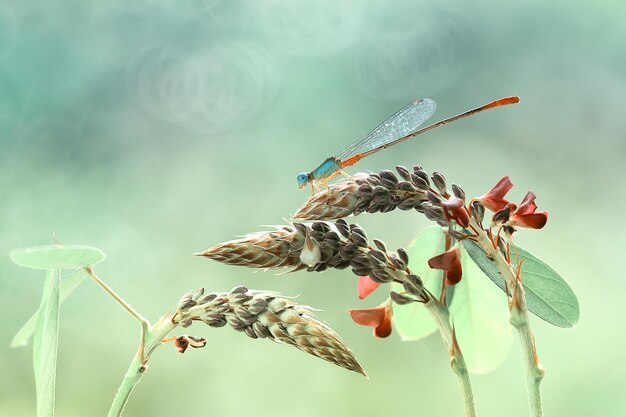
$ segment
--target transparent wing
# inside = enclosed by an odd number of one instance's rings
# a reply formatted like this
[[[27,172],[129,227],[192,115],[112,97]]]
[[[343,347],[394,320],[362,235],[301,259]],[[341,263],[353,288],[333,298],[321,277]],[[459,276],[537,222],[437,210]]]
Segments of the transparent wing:
[[[426,98],[417,100],[409,104],[397,112],[379,125],[366,136],[353,143],[335,156],[342,161],[352,156],[373,150],[415,132],[420,126],[433,115],[436,109],[436,101]]]

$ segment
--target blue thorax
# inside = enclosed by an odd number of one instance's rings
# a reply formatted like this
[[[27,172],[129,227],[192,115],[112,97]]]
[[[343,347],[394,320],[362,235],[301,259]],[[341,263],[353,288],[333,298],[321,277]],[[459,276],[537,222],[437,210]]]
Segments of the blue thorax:
[[[340,163],[335,157],[330,157],[324,161],[321,165],[311,172],[312,179],[317,180],[321,180],[330,176],[340,170]]]

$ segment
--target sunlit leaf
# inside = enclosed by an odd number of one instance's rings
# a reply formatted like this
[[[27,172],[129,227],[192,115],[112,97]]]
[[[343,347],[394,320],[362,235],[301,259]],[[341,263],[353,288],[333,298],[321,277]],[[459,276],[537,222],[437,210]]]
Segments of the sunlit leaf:
[[[38,309],[15,335],[11,342],[10,347],[14,348],[19,347],[26,346],[30,338],[34,333],[39,313]],[[84,280],[85,276],[82,269],[78,269],[74,271],[62,282],[60,290],[60,304],[62,304]]]
[[[100,262],[105,259],[105,254],[97,248],[81,245],[62,245],[54,244],[44,246],[14,249],[10,254],[11,259],[17,264],[21,266],[38,269],[70,269],[86,267]]]
[[[444,251],[444,234],[439,226],[431,226],[421,231],[406,249],[409,256],[409,267],[411,271],[421,277],[427,289],[436,296],[440,295],[442,275],[441,271],[430,269],[427,263],[428,259]],[[393,303],[393,326],[404,341],[413,341],[421,339],[435,332],[437,328],[436,323],[421,303],[413,303],[401,306]],[[391,289],[399,293],[405,291],[400,284],[393,283]]]
[[[576,296],[569,286],[553,269],[530,253],[521,248],[512,246],[511,250],[514,261],[516,250],[522,265],[522,283],[525,290],[527,307],[529,311],[546,321],[560,327],[573,327],[579,320],[579,306]],[[467,238],[463,243],[464,247],[473,260],[487,276],[503,290],[505,290],[505,281],[498,271],[495,265],[486,255],[479,245]]]
[[[458,341],[469,371],[475,373],[486,373],[494,370],[504,361],[510,349],[512,343],[510,327],[508,320],[507,299],[497,288],[491,284],[482,271],[472,260],[465,251],[461,251],[461,260],[463,272],[462,279],[454,288],[454,297],[450,303],[449,310]]]
[[[37,417],[52,417],[54,413],[56,368],[57,356],[59,321],[60,287],[60,270],[48,270],[34,334],[33,349],[33,364],[37,397]]]

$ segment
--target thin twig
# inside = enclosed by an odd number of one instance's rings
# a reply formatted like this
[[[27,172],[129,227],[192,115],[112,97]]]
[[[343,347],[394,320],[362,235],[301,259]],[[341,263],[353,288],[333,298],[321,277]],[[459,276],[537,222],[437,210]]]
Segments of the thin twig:
[[[93,270],[90,266],[84,268],[85,272],[102,288],[116,301],[132,316],[136,319],[141,323],[144,330],[149,326],[149,322],[135,310],[97,276]]]

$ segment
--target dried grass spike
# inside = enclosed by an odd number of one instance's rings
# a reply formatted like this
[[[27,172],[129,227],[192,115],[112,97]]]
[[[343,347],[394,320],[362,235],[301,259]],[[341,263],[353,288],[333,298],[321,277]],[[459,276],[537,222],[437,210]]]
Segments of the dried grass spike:
[[[288,298],[279,296],[275,293],[250,290],[240,285],[229,292],[214,293],[213,301],[206,304],[199,304],[186,309],[180,309],[181,305],[186,305],[189,299],[185,296],[181,299],[176,320],[177,324],[187,327],[197,319],[212,327],[220,327],[228,324],[234,329],[241,332],[254,339],[261,338],[268,338],[282,344],[293,346],[300,350],[352,371],[366,375],[359,363],[337,334],[326,324],[315,317],[313,313],[313,308],[298,304]],[[224,301],[216,304],[214,300]]]
[[[212,247],[195,255],[205,257],[228,264],[257,268],[271,268],[296,267],[300,266],[299,254],[305,238],[294,227],[284,226],[271,231],[251,233],[242,238],[225,242]]]
[[[349,180],[336,183],[310,197],[296,212],[294,216],[294,220],[332,220],[346,217],[353,213],[359,196],[359,185],[354,181]]]

